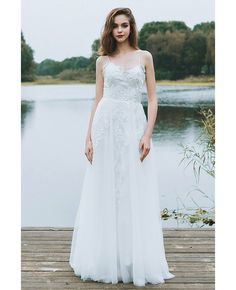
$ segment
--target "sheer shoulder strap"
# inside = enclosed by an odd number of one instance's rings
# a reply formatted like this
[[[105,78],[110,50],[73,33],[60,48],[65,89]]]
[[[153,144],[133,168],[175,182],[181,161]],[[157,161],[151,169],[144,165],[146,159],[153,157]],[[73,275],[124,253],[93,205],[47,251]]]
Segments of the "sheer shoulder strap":
[[[139,57],[139,65],[143,66],[141,65],[143,65],[142,62],[141,54],[142,52],[140,49],[138,53]]]
[[[110,62],[110,60],[108,55],[105,55],[104,57],[103,66],[103,70]]]
[[[141,49],[138,53],[139,57],[139,64],[142,68],[144,73],[146,74],[145,66],[143,62],[142,55],[142,51]]]
[[[107,57],[107,61],[110,62],[110,59],[108,54]]]

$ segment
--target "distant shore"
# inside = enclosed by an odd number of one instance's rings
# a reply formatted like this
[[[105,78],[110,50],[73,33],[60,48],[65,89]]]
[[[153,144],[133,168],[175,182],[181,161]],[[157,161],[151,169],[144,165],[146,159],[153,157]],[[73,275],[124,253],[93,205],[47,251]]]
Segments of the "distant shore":
[[[160,85],[184,85],[203,86],[215,86],[215,80],[214,76],[208,76],[192,77],[192,76],[184,79],[178,80],[158,80],[156,83]],[[41,77],[36,80],[37,81],[29,82],[22,82],[21,84],[22,86],[41,85],[57,85],[65,84],[63,85],[76,84],[96,84],[93,82],[82,82],[78,80],[62,80],[58,78],[46,77]]]

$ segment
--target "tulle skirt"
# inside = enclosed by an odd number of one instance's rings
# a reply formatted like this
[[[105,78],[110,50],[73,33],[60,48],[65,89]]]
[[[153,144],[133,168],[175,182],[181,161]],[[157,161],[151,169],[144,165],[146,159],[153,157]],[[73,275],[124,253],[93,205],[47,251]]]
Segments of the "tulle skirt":
[[[165,255],[161,222],[157,174],[157,159],[155,148],[151,139],[151,148],[149,153],[142,163],[140,159],[139,142],[144,132],[147,120],[141,103],[114,100],[103,98],[98,105],[93,122],[91,134],[94,149],[92,165],[88,161],[83,183],[80,201],[75,220],[69,262],[75,274],[83,280],[91,280],[114,284],[119,282],[128,283],[132,282],[137,286],[143,286],[147,283],[157,284],[164,283],[164,279],[169,279],[175,277],[169,271]]]

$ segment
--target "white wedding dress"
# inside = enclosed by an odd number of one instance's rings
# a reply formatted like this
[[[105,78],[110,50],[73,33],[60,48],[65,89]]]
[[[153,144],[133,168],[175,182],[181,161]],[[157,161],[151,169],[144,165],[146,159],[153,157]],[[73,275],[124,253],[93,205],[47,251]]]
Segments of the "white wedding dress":
[[[164,283],[164,279],[169,279],[175,276],[169,272],[164,249],[162,228],[161,223],[156,164],[158,160],[152,141],[150,152],[142,163],[140,160],[139,143],[144,131],[147,121],[141,102],[142,89],[145,84],[145,70],[141,60],[141,50],[137,50],[136,66],[125,68],[117,65],[106,56],[103,68],[104,84],[103,96],[98,105],[94,117],[91,130],[91,136],[93,144],[93,159],[92,164],[88,161],[82,189],[80,202],[75,221],[69,262],[76,276],[80,276],[82,280],[91,280],[114,284],[120,281],[124,283],[132,282],[137,286],[144,286],[148,282],[153,284]]]

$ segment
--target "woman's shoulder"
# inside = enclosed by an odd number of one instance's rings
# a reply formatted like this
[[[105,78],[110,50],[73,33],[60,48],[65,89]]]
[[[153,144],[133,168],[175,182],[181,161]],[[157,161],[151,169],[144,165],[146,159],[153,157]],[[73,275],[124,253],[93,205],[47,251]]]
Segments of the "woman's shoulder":
[[[141,60],[141,61],[145,67],[146,68],[153,62],[153,58],[151,53],[149,51],[145,50],[140,50]]]
[[[99,67],[103,67],[104,66],[107,61],[108,63],[108,59],[107,55],[100,55],[96,60],[96,66]]]
[[[108,60],[108,56],[106,55],[99,55],[99,56],[96,61],[98,64],[103,64]]]
[[[97,57],[96,61],[99,65],[99,63],[103,63],[107,58],[107,55],[101,55]]]
[[[152,58],[152,54],[147,50],[141,50],[140,48],[140,53],[141,53],[143,57],[148,58]]]

